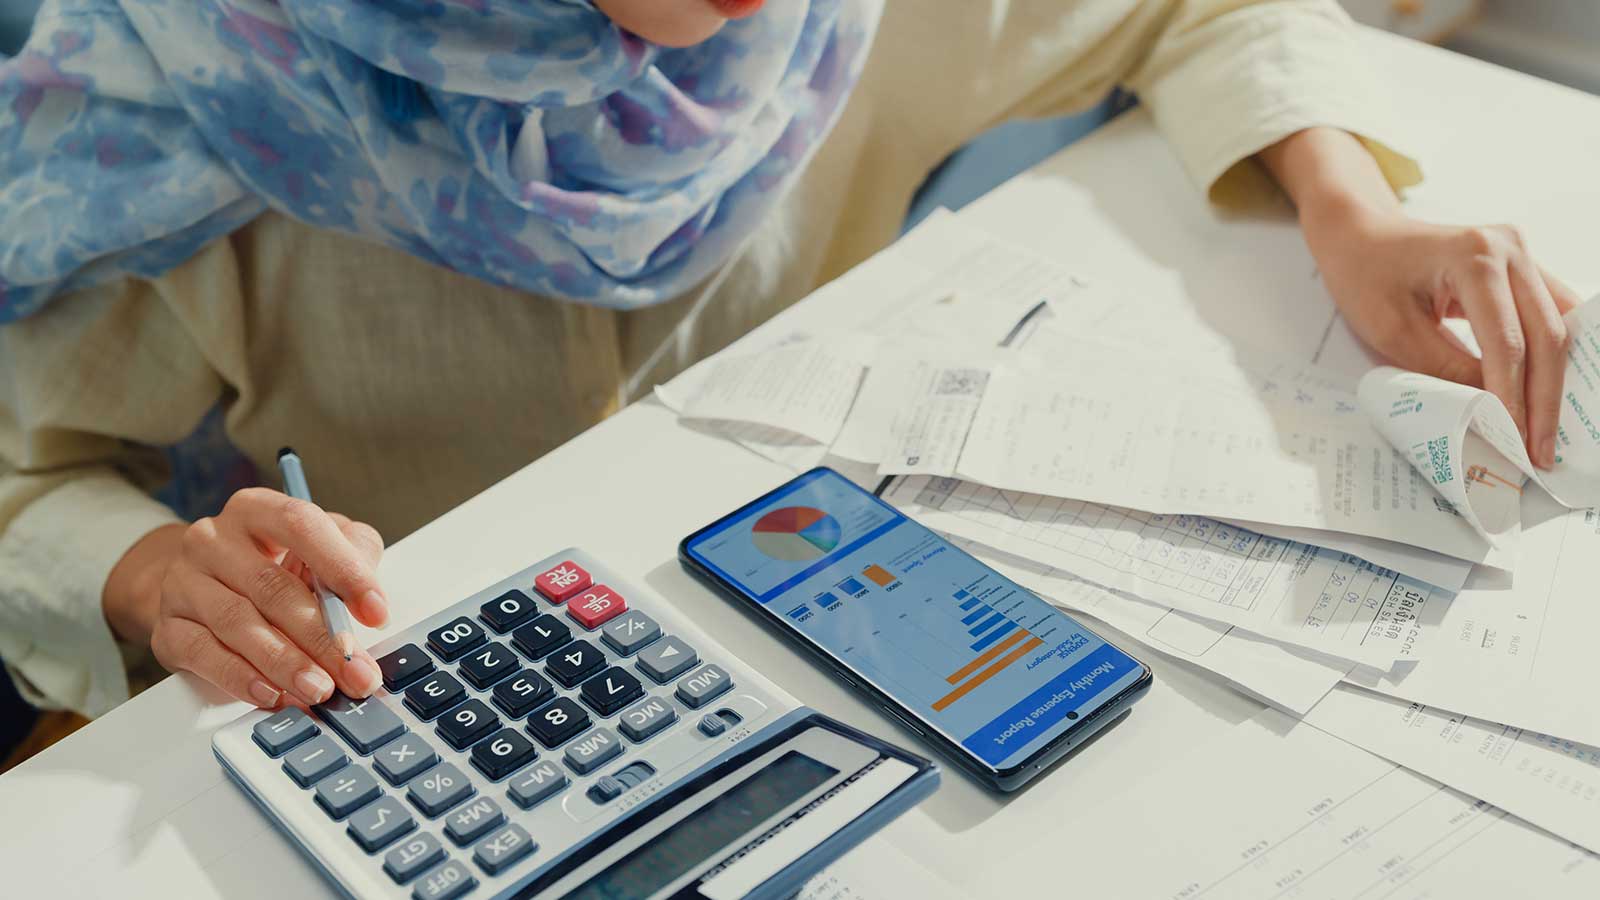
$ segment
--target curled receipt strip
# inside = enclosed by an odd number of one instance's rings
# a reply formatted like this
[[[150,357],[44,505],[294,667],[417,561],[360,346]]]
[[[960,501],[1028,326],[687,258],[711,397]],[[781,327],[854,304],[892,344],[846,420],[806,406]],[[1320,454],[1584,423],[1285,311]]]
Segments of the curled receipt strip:
[[[1567,508],[1600,506],[1600,299],[1596,297],[1564,316],[1571,336],[1558,425],[1555,468],[1543,472],[1533,466],[1512,419],[1502,402],[1487,391],[1389,367],[1376,368],[1362,379],[1357,392],[1361,407],[1384,435],[1464,518],[1497,546],[1519,530],[1520,492],[1530,479]]]

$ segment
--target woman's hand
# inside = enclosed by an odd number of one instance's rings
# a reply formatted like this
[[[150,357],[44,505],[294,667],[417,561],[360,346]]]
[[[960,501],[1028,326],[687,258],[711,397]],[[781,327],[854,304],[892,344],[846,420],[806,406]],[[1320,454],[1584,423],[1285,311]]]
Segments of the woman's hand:
[[[220,514],[188,526],[174,525],[153,531],[127,552],[109,576],[102,600],[109,625],[125,640],[148,641],[158,659],[167,669],[192,671],[238,698],[268,709],[287,701],[308,706],[328,699],[335,687],[353,698],[371,695],[381,678],[373,658],[361,649],[348,662],[327,632],[319,604],[308,585],[311,571],[346,602],[354,618],[374,628],[387,621],[387,604],[374,573],[384,545],[374,528],[269,489],[252,487],[234,494]]]
[[[1344,132],[1314,129],[1293,136],[1263,152],[1262,158],[1295,200],[1306,241],[1317,261],[1326,287],[1355,333],[1391,362],[1400,367],[1488,389],[1503,401],[1521,432],[1533,463],[1544,468],[1552,467],[1568,340],[1562,315],[1579,303],[1578,297],[1534,262],[1520,233],[1508,226],[1469,227],[1433,225],[1406,216],[1366,150]],[[1446,317],[1465,317],[1482,352],[1482,359],[1468,351],[1442,323]]]

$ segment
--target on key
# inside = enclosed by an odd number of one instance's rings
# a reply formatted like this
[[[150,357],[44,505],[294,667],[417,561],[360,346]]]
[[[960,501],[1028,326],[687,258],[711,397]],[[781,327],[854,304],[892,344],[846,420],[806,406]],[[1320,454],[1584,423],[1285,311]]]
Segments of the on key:
[[[569,559],[536,576],[534,582],[535,589],[550,602],[558,604],[564,602],[590,586],[593,580],[588,572]]]
[[[463,616],[455,619],[440,628],[428,633],[428,648],[446,662],[453,662],[486,640],[485,631],[467,617]]]
[[[336,691],[328,702],[315,707],[316,712],[336,732],[361,754],[367,754],[405,731],[405,726],[396,714],[376,698],[354,700]]]
[[[434,669],[434,663],[417,645],[409,643],[377,660],[381,672],[384,687],[393,693],[398,693]]]

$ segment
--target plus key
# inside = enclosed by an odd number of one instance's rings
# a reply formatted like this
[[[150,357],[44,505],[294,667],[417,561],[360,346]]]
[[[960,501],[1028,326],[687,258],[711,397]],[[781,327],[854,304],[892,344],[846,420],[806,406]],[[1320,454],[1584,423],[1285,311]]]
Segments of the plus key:
[[[559,604],[565,602],[593,585],[592,578],[588,572],[574,562],[567,560],[535,577],[534,586],[537,592],[552,603]]]
[[[607,586],[602,584],[594,586],[571,601],[568,605],[568,615],[586,629],[593,629],[626,611],[627,607],[624,597]]]

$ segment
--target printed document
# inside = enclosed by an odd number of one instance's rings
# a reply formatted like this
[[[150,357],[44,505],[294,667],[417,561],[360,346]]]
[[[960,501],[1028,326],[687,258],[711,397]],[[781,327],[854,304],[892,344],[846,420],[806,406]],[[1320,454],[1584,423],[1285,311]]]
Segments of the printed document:
[[[1478,569],[1451,603],[1449,615],[1426,648],[1425,660],[1382,676],[1357,671],[1349,679],[1393,697],[1600,747],[1600,706],[1593,697],[1600,682],[1600,653],[1595,650],[1600,630],[1600,517],[1594,509],[1567,510],[1542,491],[1529,491],[1523,496],[1521,515],[1525,525],[1515,574]]]
[[[1035,865],[1042,859],[1076,859],[1084,848],[1096,848],[1094,860],[1071,866],[1070,896],[1172,900],[1233,900],[1237,898],[1317,898],[1323,900],[1438,900],[1445,898],[1600,896],[1600,857],[1527,824],[1499,808],[1402,768],[1270,709],[1150,776],[1113,800],[1066,816],[1062,824],[1027,838],[1001,867]]]
[[[1168,516],[1060,498],[998,490],[954,479],[915,477],[896,480],[884,498],[930,527],[1063,570],[1106,587],[1324,655],[1385,670],[1398,661],[1426,658],[1428,641],[1450,600],[1449,593],[1347,554],[1269,537],[1198,516]]]
[[[1600,850],[1600,749],[1535,732],[1391,698],[1342,684],[1317,705],[1304,721],[1389,760],[1496,805],[1525,820],[1593,851]]]

